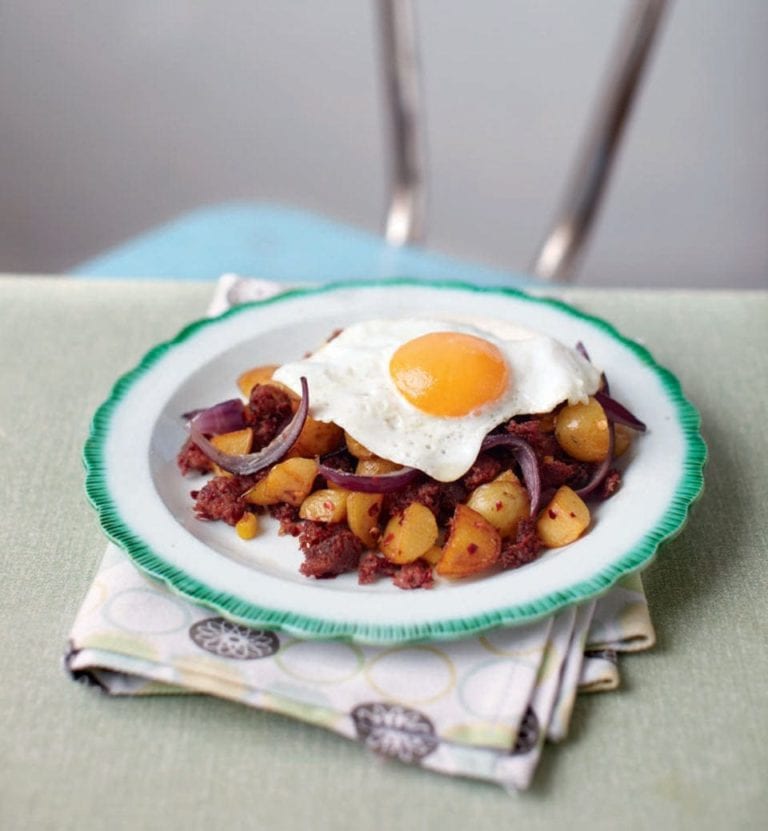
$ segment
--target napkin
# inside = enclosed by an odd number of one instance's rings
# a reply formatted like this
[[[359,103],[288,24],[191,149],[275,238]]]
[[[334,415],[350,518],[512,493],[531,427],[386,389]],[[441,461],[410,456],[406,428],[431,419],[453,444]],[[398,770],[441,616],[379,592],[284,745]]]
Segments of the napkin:
[[[577,694],[615,689],[620,683],[617,654],[652,648],[655,636],[639,574],[628,575],[601,597],[523,626],[497,628],[480,636],[459,640],[389,646],[366,646],[340,641],[303,640],[283,633],[245,626],[187,601],[139,571],[124,552],[110,542],[72,628],[65,663],[72,676],[114,695],[205,693],[321,726],[357,741],[376,754],[445,774],[486,779],[513,791],[529,787],[545,742],[565,739]],[[226,275],[220,279],[209,313],[216,314],[237,303],[271,296],[284,288],[271,282]]]

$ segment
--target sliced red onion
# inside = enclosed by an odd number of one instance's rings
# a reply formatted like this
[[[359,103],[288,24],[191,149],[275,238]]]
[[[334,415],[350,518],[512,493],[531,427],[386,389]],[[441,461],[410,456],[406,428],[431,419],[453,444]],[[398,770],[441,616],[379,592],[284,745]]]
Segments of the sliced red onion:
[[[575,347],[576,351],[591,364],[591,358],[583,342],[579,341]],[[601,375],[602,389],[606,395],[610,393],[610,389],[606,374],[603,372]]]
[[[339,470],[321,463],[318,470],[320,474],[330,481],[350,491],[370,493],[389,493],[401,489],[419,476],[420,472],[416,468],[406,467],[391,473],[376,475],[360,475]]]
[[[641,432],[645,432],[647,428],[645,424],[641,421],[622,405],[608,395],[607,391],[599,391],[594,394],[595,399],[599,402],[605,411],[607,416],[613,421],[624,425]]]
[[[583,498],[591,493],[601,485],[611,467],[613,460],[615,439],[613,424],[609,418],[609,442],[608,451],[606,457],[595,469],[590,479],[585,486],[575,491],[577,495]]]
[[[300,435],[309,411],[309,398],[306,378],[301,377],[301,399],[297,410],[292,419],[273,441],[261,450],[255,453],[239,455],[228,454],[217,449],[205,436],[198,423],[198,419],[202,418],[208,411],[203,412],[191,420],[187,426],[192,440],[205,454],[212,461],[228,472],[238,475],[251,475],[281,460]]]
[[[184,414],[185,421],[194,421],[196,429],[203,434],[216,435],[242,429],[245,425],[243,403],[240,399],[231,399],[219,403],[206,409],[192,411]]]
[[[531,504],[530,511],[531,517],[537,513],[541,497],[541,480],[538,462],[536,455],[530,444],[518,436],[511,434],[492,434],[485,437],[480,448],[484,450],[499,446],[506,446],[512,449],[520,467],[524,482],[529,494]]]

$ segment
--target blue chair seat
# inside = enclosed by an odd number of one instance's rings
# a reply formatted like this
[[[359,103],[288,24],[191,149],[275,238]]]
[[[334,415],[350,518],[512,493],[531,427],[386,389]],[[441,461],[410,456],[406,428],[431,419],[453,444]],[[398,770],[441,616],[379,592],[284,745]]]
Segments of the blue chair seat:
[[[77,266],[69,274],[94,278],[171,278],[213,281],[225,272],[291,283],[354,279],[380,279],[405,276],[420,279],[457,279],[480,285],[520,286],[535,283],[533,279],[524,275],[496,270],[413,247],[393,248],[380,237],[341,223],[304,211],[264,203],[226,203],[189,212],[166,224],[149,231]]]

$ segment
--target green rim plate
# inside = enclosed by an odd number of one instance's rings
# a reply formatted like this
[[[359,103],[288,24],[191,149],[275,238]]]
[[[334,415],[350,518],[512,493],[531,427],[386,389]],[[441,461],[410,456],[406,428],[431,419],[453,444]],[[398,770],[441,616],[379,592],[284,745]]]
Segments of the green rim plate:
[[[603,593],[622,576],[647,566],[662,542],[679,532],[703,486],[703,468],[707,455],[697,411],[685,397],[676,376],[657,363],[646,348],[619,333],[611,324],[556,299],[529,295],[517,289],[484,288],[455,282],[401,280],[334,283],[317,288],[292,289],[267,300],[235,307],[218,317],[192,322],[171,339],[152,348],[135,367],[116,382],[107,400],[96,410],[83,454],[87,493],[107,537],[123,549],[140,568],[186,598],[249,625],[280,629],[305,638],[343,638],[365,643],[390,643],[466,637],[498,626],[524,623]],[[192,487],[176,473],[173,455],[183,435],[176,413],[233,395],[235,376],[252,365],[293,359],[335,325],[375,315],[370,312],[383,307],[386,316],[406,315],[416,302],[433,311],[524,317],[522,324],[586,342],[597,365],[609,371],[615,394],[649,421],[649,432],[638,440],[620,495],[600,506],[597,526],[574,545],[552,551],[530,566],[462,584],[442,585],[431,592],[403,592],[388,586],[369,591],[350,580],[312,581],[295,574],[297,561],[282,553],[276,561],[271,552],[296,540],[268,538],[252,558],[232,530],[221,523],[195,523],[186,494]],[[659,493],[658,504],[648,505],[650,492]]]

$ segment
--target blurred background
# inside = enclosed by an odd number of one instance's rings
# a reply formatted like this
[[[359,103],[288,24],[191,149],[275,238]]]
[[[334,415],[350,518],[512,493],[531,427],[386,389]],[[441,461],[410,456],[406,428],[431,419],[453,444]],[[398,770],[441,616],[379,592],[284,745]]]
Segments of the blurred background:
[[[364,0],[131,0],[2,0],[0,8],[0,271],[58,273],[187,210],[224,201],[272,202],[314,211],[372,232],[381,232],[387,195],[386,147],[374,5]],[[525,270],[553,218],[631,0],[419,0],[416,4],[425,94],[429,161],[428,248],[504,270]],[[768,1],[676,0],[665,17],[604,203],[577,277],[580,284],[615,286],[765,287],[768,283]]]

